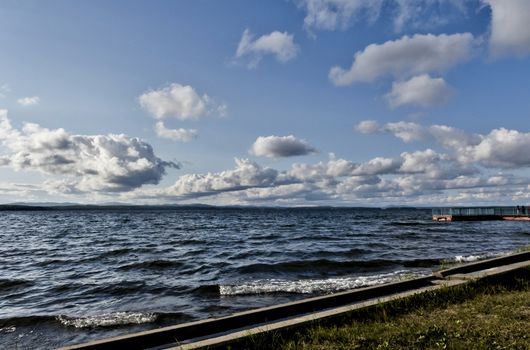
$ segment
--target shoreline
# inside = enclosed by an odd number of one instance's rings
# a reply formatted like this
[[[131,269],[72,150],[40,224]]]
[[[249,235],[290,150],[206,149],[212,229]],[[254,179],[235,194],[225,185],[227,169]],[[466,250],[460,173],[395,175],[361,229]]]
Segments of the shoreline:
[[[326,322],[347,317],[353,312],[357,312],[397,301],[401,301],[425,292],[436,292],[504,275],[530,267],[530,252],[523,252],[507,256],[485,260],[451,268],[426,277],[334,294],[240,313],[225,317],[200,321],[108,339],[104,339],[60,348],[64,350],[83,349],[101,349],[122,347],[133,348],[147,348],[151,347],[188,349],[211,348],[230,346],[237,346],[251,337],[278,332],[282,332],[310,326],[316,322]],[[217,330],[213,334],[212,329]]]

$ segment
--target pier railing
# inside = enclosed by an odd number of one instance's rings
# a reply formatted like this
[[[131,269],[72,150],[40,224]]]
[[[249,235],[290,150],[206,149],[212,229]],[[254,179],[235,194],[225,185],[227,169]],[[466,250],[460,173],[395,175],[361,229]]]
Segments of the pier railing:
[[[452,207],[448,208],[432,208],[432,214],[439,216],[445,215],[452,216],[506,216],[527,215],[530,208],[526,207],[460,207]]]

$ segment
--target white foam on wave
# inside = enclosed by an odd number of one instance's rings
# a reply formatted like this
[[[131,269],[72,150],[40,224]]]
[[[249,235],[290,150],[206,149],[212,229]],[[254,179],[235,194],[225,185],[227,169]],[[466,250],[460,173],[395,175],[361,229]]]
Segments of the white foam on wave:
[[[509,253],[488,253],[476,255],[462,256],[464,255],[458,255],[453,258],[454,261],[458,263],[473,262],[502,256],[511,254],[511,252],[507,252]]]
[[[139,324],[152,322],[156,320],[156,315],[152,313],[130,312],[117,312],[98,315],[75,318],[68,317],[62,315],[57,317],[58,321],[65,326],[72,326],[76,328],[101,327],[104,327],[120,325]]]
[[[0,328],[0,333],[11,333],[16,331],[16,327],[14,326],[8,326],[6,327]]]
[[[420,276],[420,274],[411,274],[411,272],[406,270],[394,271],[396,272],[382,274],[361,276],[323,279],[290,280],[270,279],[257,280],[246,283],[231,285],[220,285],[220,295],[245,295],[275,293],[293,293],[302,294],[327,293],[377,285]]]
[[[459,262],[472,262],[477,261],[481,259],[481,256],[479,255],[473,255],[465,256],[457,255],[459,256],[455,256],[454,261]]]

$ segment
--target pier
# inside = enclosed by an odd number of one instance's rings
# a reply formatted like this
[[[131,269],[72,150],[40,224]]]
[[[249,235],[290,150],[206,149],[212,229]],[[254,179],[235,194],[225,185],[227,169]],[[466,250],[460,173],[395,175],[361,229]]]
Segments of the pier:
[[[432,220],[441,222],[452,221],[481,221],[496,220],[519,221],[530,221],[530,206],[508,206],[506,207],[457,207],[435,208],[432,209]]]

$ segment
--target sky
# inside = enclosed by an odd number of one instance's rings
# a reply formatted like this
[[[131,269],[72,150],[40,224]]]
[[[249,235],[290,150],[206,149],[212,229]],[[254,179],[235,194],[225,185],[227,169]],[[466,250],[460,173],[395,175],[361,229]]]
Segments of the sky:
[[[25,202],[127,203],[138,204],[189,204],[281,206],[399,206],[530,205],[530,27],[526,24],[530,9],[529,0],[298,0],[156,1],[116,0],[73,1],[1,0],[0,11],[0,203]]]

